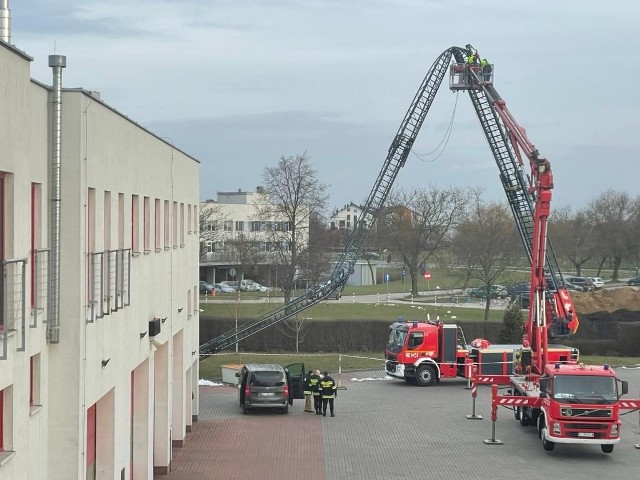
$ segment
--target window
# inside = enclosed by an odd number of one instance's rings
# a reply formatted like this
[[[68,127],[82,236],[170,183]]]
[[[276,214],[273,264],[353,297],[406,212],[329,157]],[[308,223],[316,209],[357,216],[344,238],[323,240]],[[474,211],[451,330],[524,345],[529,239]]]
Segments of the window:
[[[170,247],[170,214],[169,201],[164,200],[164,248],[167,249]]]
[[[0,460],[4,452],[11,452],[13,449],[13,386],[9,386],[0,391]]]
[[[30,357],[30,388],[29,403],[31,407],[36,407],[41,405],[41,394],[40,390],[41,378],[41,368],[40,355],[39,353]]]
[[[173,248],[177,248],[178,246],[178,220],[177,222],[178,214],[178,204],[177,202],[173,202],[173,239],[172,237],[173,244]]]
[[[132,195],[132,205],[131,228],[131,246],[134,253],[140,253],[139,234],[140,227],[139,210],[139,199],[138,195]]]
[[[124,194],[120,193],[118,195],[118,246],[119,250],[124,248],[125,228],[125,217],[124,198]]]
[[[87,209],[87,247],[89,252],[95,252],[95,233],[96,228],[95,219],[96,208],[95,201],[95,188],[88,188]]]
[[[155,199],[154,212],[154,246],[156,251],[160,251],[161,233],[161,203],[160,199]]]
[[[224,222],[224,231],[228,232],[232,232],[233,230],[233,221],[229,220],[228,220]]]
[[[198,208],[195,204],[193,207],[193,227],[192,229],[194,233],[198,233],[199,231],[199,225]]]
[[[185,220],[184,203],[180,203],[180,247],[184,247],[185,243]]]
[[[235,231],[238,232],[244,232],[244,221],[236,221],[235,224]]]
[[[4,214],[5,210],[5,175],[0,173],[0,261],[3,261],[5,257],[5,218]],[[4,276],[0,275],[0,301],[0,331],[4,330],[5,323],[4,312],[5,308],[4,301],[4,294],[5,285]],[[7,351],[3,351],[1,355],[6,355]],[[0,446],[0,452],[2,449],[0,444]]]
[[[151,237],[150,239],[151,231],[151,223],[150,198],[145,196],[143,199],[143,224],[144,246],[144,250],[145,254],[150,252],[150,245]]]
[[[104,191],[104,203],[103,207],[104,213],[104,250],[106,251],[110,250],[111,246],[111,191]]]
[[[190,205],[188,205],[188,219],[187,223],[188,227],[188,232],[186,233],[191,234],[192,232],[192,206]]]
[[[42,184],[32,183],[31,190],[31,227],[30,250],[30,267],[31,275],[30,294],[31,306],[34,307],[36,300],[35,296],[36,294],[36,281],[37,273],[35,269],[36,261],[36,250],[42,247]]]

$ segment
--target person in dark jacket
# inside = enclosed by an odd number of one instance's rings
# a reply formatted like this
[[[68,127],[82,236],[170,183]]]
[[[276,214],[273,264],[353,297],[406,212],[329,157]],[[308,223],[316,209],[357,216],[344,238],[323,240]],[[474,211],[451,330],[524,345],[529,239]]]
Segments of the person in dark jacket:
[[[316,369],[311,377],[311,382],[310,382],[314,404],[315,413],[319,415],[322,413],[322,399],[320,395],[319,387],[319,383],[321,379],[320,371]]]
[[[329,376],[328,371],[324,371],[324,375],[319,384],[320,386],[320,393],[322,397],[322,413],[326,418],[327,404],[329,405],[331,417],[335,417],[334,406],[334,400],[337,396],[337,386],[334,380]]]
[[[312,402],[313,389],[314,389],[316,384],[312,385],[313,370],[309,370],[304,380],[304,393],[305,397],[304,412],[311,413],[315,413],[311,406]]]

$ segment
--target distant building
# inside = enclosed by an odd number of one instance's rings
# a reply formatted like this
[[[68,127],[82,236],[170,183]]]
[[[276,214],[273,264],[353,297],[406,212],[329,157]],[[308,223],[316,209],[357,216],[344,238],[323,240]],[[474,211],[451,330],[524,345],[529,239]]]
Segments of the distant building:
[[[361,214],[362,208],[354,203],[352,202],[339,209],[335,209],[330,218],[329,225],[330,230],[352,230],[355,226]]]
[[[292,227],[286,217],[276,214],[268,203],[262,187],[257,187],[255,192],[251,192],[239,190],[234,192],[218,192],[215,201],[209,200],[201,204],[200,228],[201,234],[200,278],[212,283],[232,279],[241,274],[245,277],[260,275],[259,279],[270,286],[275,286],[277,277],[277,267],[290,249]],[[298,244],[304,247],[308,242],[308,219],[297,225],[296,237]]]

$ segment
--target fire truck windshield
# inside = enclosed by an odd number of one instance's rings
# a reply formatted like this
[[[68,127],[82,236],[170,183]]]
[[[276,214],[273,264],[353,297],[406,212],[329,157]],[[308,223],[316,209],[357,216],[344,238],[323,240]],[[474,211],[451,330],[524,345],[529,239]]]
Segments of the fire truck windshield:
[[[388,341],[388,346],[393,347],[402,347],[404,344],[406,338],[407,332],[402,330],[391,329],[390,335]]]
[[[614,378],[607,376],[567,375],[559,375],[554,377],[553,384],[553,398],[557,400],[566,401],[570,401],[578,403],[609,403],[617,401],[617,386]]]

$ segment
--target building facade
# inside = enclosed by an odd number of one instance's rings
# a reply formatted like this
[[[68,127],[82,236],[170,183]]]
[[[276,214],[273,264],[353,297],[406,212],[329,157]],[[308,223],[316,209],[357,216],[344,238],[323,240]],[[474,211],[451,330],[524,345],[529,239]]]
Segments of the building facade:
[[[30,79],[31,58],[5,41],[0,41],[0,109],[0,251],[3,268],[0,316],[0,480],[55,479],[149,479],[170,470],[172,447],[181,447],[198,413],[198,274],[199,162],[107,105],[96,92],[62,87],[66,58],[51,55],[52,87]]]
[[[278,266],[287,261],[292,247],[291,243],[292,227],[288,218],[281,214],[274,213],[274,209],[268,203],[263,189],[259,186],[255,192],[240,191],[234,192],[218,192],[215,201],[209,200],[201,204],[201,237],[200,278],[211,283],[236,279],[240,275],[247,278],[258,275],[260,283],[276,287]],[[309,239],[309,227],[308,212],[300,210],[297,217],[296,234],[296,248],[300,251],[306,250]]]

